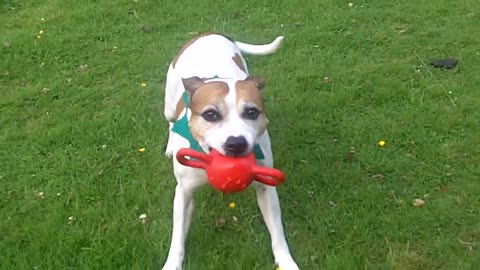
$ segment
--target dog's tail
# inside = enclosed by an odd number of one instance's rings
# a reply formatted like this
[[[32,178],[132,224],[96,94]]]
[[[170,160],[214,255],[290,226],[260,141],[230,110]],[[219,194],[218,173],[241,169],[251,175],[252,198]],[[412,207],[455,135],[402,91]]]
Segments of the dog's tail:
[[[234,42],[241,52],[248,54],[257,55],[267,55],[275,53],[278,48],[280,47],[283,42],[284,38],[283,36],[279,36],[271,43],[270,44],[258,45],[249,44],[236,41]]]

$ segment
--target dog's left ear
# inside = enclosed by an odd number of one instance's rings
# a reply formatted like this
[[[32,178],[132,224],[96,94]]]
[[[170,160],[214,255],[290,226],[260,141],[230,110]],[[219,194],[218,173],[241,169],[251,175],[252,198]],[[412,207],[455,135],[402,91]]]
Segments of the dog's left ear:
[[[190,97],[192,97],[195,91],[201,86],[205,83],[203,80],[196,76],[194,77],[186,78],[182,78],[182,80],[185,90],[189,93]]]
[[[246,81],[250,81],[254,82],[256,86],[259,90],[263,92],[263,90],[265,86],[265,79],[261,77],[256,76],[252,76],[250,75],[244,80]]]

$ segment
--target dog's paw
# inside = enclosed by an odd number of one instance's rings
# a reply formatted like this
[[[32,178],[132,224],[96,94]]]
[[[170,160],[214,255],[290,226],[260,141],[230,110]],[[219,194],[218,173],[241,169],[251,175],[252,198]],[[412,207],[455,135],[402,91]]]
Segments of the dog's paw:
[[[174,150],[173,133],[171,130],[173,126],[173,123],[169,123],[169,130],[168,139],[165,148],[165,156],[168,158],[172,158],[173,156]]]
[[[276,263],[280,269],[285,270],[299,270],[299,268],[289,253],[283,253],[283,255],[275,256],[276,258]]]
[[[278,268],[282,270],[299,270],[299,267],[297,266],[295,262],[290,263],[278,264]]]
[[[165,149],[165,156],[168,158],[172,158],[174,153],[174,147],[172,146],[172,142],[170,142],[170,139]]]
[[[182,269],[181,264],[175,263],[176,262],[167,261],[163,267],[162,270],[180,270]]]
[[[165,156],[168,158],[172,158],[173,154],[173,150],[167,149],[165,152]]]

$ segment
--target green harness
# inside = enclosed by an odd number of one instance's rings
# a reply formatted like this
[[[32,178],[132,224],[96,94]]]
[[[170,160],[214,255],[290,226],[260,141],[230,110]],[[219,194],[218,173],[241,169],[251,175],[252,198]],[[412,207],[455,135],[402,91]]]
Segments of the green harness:
[[[190,142],[190,148],[195,150],[201,152],[205,153],[197,141],[196,141],[191,133],[188,123],[188,116],[187,118],[188,110],[188,106],[189,100],[187,92],[185,91],[182,96],[185,105],[186,111],[183,117],[178,120],[173,124],[172,131],[178,134]],[[254,147],[253,151],[255,156],[257,160],[261,160],[265,158],[265,157],[258,143]]]

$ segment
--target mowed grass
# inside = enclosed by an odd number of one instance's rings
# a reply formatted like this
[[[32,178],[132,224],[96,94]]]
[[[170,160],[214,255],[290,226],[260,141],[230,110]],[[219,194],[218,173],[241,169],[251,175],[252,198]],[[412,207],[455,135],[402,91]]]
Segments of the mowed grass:
[[[348,5],[347,1],[124,1],[6,1],[0,3],[0,127],[0,269],[159,269],[165,261],[170,241],[173,193],[175,184],[169,160],[163,156],[168,126],[163,117],[163,90],[167,67],[181,45],[197,33],[219,31],[244,42],[265,43],[282,34],[287,38],[278,54],[266,57],[246,57],[252,74],[265,76],[268,80],[265,96],[276,167],[286,172],[288,179],[279,189],[285,229],[292,253],[301,269],[480,269],[480,207],[480,46],[478,2],[472,1],[395,1],[369,0]],[[195,195],[196,204],[192,226],[188,238],[184,269],[274,269],[269,237],[251,190],[241,194],[223,195],[206,186]],[[432,68],[429,63],[433,58],[458,57],[459,67],[446,71]],[[413,207],[414,199],[425,200],[424,207]],[[238,205],[234,210],[227,206],[232,200]],[[139,218],[144,212],[148,217],[143,224]],[[379,140],[385,140],[385,147],[378,146]]]

